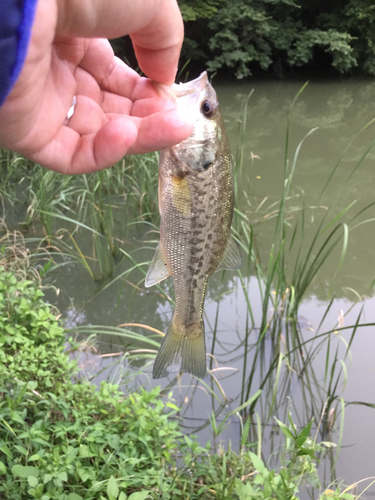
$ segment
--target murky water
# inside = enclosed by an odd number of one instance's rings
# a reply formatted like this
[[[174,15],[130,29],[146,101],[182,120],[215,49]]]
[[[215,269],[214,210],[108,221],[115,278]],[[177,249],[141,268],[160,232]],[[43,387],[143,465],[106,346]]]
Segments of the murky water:
[[[326,399],[325,374],[328,336],[313,341],[314,336],[342,326],[354,325],[363,306],[360,323],[375,323],[375,300],[372,296],[372,284],[375,277],[375,208],[370,206],[374,201],[374,166],[375,150],[368,150],[375,138],[375,124],[369,124],[375,117],[375,82],[369,80],[311,81],[292,105],[304,82],[279,82],[214,83],[218,93],[233,153],[236,158],[237,206],[252,222],[262,265],[265,269],[273,239],[275,219],[271,217],[282,194],[287,127],[289,121],[289,157],[291,162],[299,143],[312,128],[319,127],[303,142],[298,159],[287,211],[288,222],[292,228],[304,218],[305,241],[308,245],[324,217],[326,225],[353,203],[343,219],[350,229],[347,252],[341,269],[336,273],[342,245],[338,247],[311,285],[299,311],[301,334],[307,343],[305,357],[311,354],[313,375],[307,384],[302,375],[283,369],[280,374],[279,391],[272,414],[284,421],[289,410],[297,423],[306,424],[313,414],[317,419]],[[215,356],[214,373],[228,398],[228,410],[235,409],[241,402],[241,388],[247,387],[261,319],[260,286],[254,277],[245,277],[254,317],[254,328],[249,327],[246,300],[238,276],[227,272],[224,277],[218,274],[210,279],[205,312],[208,351]],[[132,273],[126,280],[118,280],[103,292],[103,284],[93,283],[82,267],[65,265],[55,280],[61,291],[57,304],[69,325],[119,325],[125,323],[141,323],[164,331],[170,320],[172,311],[170,303],[156,290],[145,292],[141,273]],[[375,452],[374,409],[354,402],[375,403],[374,382],[375,326],[359,327],[351,345],[351,356],[345,359],[347,377],[341,377],[335,394],[349,404],[345,409],[343,442],[336,468],[337,475],[350,483],[375,474]],[[191,376],[184,375],[174,391],[177,402],[183,406],[184,424],[191,431],[204,424],[214,408],[220,408],[204,385],[192,386]],[[85,352],[80,359],[90,374],[101,372],[98,379],[110,376],[115,380],[120,374],[118,367],[109,368],[117,356],[99,357]],[[257,391],[275,346],[267,339],[248,397]],[[345,343],[350,341],[353,329],[331,334],[331,355],[344,359]],[[97,354],[118,353],[124,349],[119,338],[99,336],[96,342]],[[129,248],[138,262],[151,259],[153,251],[136,252],[146,233],[129,235]],[[265,386],[257,410],[263,420],[267,418],[273,396],[271,383]],[[232,416],[232,423],[221,437],[238,443],[240,427],[238,417]],[[138,375],[133,364],[134,382],[149,387],[160,383],[151,381],[151,366]],[[332,440],[338,443],[341,411],[338,398],[334,403],[337,419],[331,433]],[[265,427],[266,449],[271,446],[271,433]],[[200,435],[203,441],[212,438],[207,430],[201,430]],[[296,253],[292,251],[288,257],[291,269]],[[116,272],[120,273],[130,264],[123,262]],[[332,296],[336,296],[326,316],[327,305]],[[208,377],[205,384],[215,386]],[[169,380],[162,380],[162,386],[168,385]],[[215,393],[222,399],[216,385]]]

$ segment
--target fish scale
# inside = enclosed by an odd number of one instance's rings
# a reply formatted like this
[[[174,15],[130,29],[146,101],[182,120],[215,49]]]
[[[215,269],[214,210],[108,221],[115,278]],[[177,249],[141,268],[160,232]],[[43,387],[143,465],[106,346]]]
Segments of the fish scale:
[[[203,312],[203,308],[208,279],[217,269],[237,269],[241,264],[241,256],[230,232],[234,201],[232,164],[229,146],[215,92],[204,73],[197,79],[186,84],[172,86],[176,96],[177,104],[193,113],[195,127],[190,137],[181,143],[161,152],[159,166],[159,206],[161,215],[160,242],[146,279],[146,286],[150,286],[169,276],[173,278],[176,299],[174,314],[155,361],[153,372],[154,378],[160,378],[174,372],[188,372],[202,378],[206,372],[206,357]]]

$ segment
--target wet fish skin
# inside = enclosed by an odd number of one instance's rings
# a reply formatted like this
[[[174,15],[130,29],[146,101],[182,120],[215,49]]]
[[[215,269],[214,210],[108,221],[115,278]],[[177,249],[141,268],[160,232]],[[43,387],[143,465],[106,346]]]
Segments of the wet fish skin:
[[[216,94],[204,73],[194,81],[174,87],[178,105],[187,109],[193,116],[195,127],[190,137],[181,143],[161,152],[159,166],[159,209],[161,214],[160,243],[146,279],[146,286],[150,286],[169,276],[173,278],[176,298],[174,315],[170,326],[163,340],[154,364],[153,378],[162,378],[173,372],[187,372],[202,378],[206,375],[206,354],[203,315],[203,306],[209,276],[219,269],[237,269],[241,264],[241,257],[230,233],[234,202],[233,175],[230,150]]]

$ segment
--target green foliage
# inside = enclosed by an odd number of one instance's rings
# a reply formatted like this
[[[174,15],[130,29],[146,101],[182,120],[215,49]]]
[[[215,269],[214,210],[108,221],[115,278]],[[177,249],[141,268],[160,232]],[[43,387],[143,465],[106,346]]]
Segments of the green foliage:
[[[251,74],[250,64],[254,62],[258,63],[263,70],[268,69],[272,62],[273,47],[275,43],[284,48],[289,48],[293,39],[292,26],[283,25],[289,21],[284,21],[282,26],[268,14],[261,2],[236,1],[227,3],[210,21],[209,26],[213,33],[209,42],[209,46],[214,56],[208,63],[209,71],[215,71],[224,66],[233,68],[238,79]]]
[[[251,451],[251,446],[243,446],[238,454],[233,451],[230,444],[227,450],[220,448],[218,453],[205,458],[201,453],[209,451],[209,448],[203,449],[186,436],[185,440],[193,452],[184,454],[185,469],[180,474],[189,472],[191,479],[190,495],[184,498],[194,499],[245,500],[265,500],[274,499],[283,500],[287,499],[297,500],[302,489],[308,484],[317,492],[320,488],[320,483],[317,472],[318,455],[323,451],[325,445],[317,443],[310,435],[312,422],[298,430],[289,415],[289,427],[276,420],[277,430],[284,435],[285,441],[281,455],[281,469],[277,471],[268,466],[260,455]],[[339,487],[336,491],[337,498],[345,498],[349,500],[354,500],[356,496],[343,491]],[[249,426],[245,425],[241,441],[246,442]],[[200,489],[194,490],[193,485],[201,484]],[[315,496],[324,499],[325,493]]]
[[[208,69],[213,72],[226,68],[230,68],[238,79],[252,74],[255,69],[265,71],[272,69],[279,75],[289,68],[314,64],[318,70],[329,65],[341,73],[346,73],[358,67],[364,73],[374,74],[375,70],[374,56],[375,46],[374,24],[375,16],[375,8],[369,0],[346,0],[340,3],[296,0],[231,0],[204,2],[197,0],[180,0],[180,6],[186,25],[186,39],[182,57],[189,59],[197,59],[206,64]]]
[[[199,0],[179,0],[179,4],[182,15],[185,21],[195,21],[199,19],[210,19],[217,12],[220,7],[220,5],[224,3],[224,0],[205,0],[207,1]]]
[[[143,391],[124,397],[118,386],[102,383],[99,390],[84,381],[70,382],[77,368],[64,351],[64,330],[42,299],[43,293],[30,281],[19,281],[13,274],[0,269],[0,333],[1,337],[0,366],[0,497],[11,500],[36,498],[72,500],[98,498],[106,493],[108,499],[123,497],[134,489],[147,491],[158,483],[158,472],[182,438],[176,421],[169,418],[178,409],[168,400],[164,403],[159,397],[159,387],[149,392]]]
[[[290,66],[300,66],[305,65],[314,59],[314,48],[319,47],[332,56],[332,66],[342,72],[347,71],[356,65],[356,61],[352,54],[353,48],[349,45],[353,38],[347,33],[342,33],[334,29],[323,30],[319,29],[307,29],[303,24],[300,18],[301,11],[296,3],[289,1],[270,2],[258,1],[242,1],[236,0],[227,3],[210,21],[209,26],[213,33],[208,44],[214,56],[208,63],[209,70],[215,71],[224,66],[233,68],[238,79],[251,74],[251,67],[254,62],[258,64],[262,70],[267,70],[272,64],[278,60]]]
[[[0,150],[0,192],[6,201],[5,206],[16,201],[21,212],[20,223],[23,227],[33,224],[36,233],[42,233],[48,245],[59,251],[61,257],[67,257],[83,265],[93,279],[102,279],[111,275],[121,256],[120,249],[126,237],[129,225],[149,219],[151,214],[158,213],[157,196],[157,169],[158,157],[156,153],[126,158],[109,169],[91,174],[79,176],[68,176],[47,170],[39,165],[32,165],[15,153]],[[79,231],[85,231],[87,235],[85,248],[80,247],[77,243],[75,235]],[[21,180],[23,184],[22,192],[18,192]],[[7,222],[6,209],[2,217]]]
[[[356,63],[363,73],[375,75],[375,65],[374,61],[375,51],[375,33],[374,29],[375,15],[375,6],[371,0],[347,0],[339,4],[338,3],[336,8],[324,8],[319,12],[315,12],[317,23],[327,29],[336,29],[343,33],[349,33],[352,37],[350,44],[353,49],[352,55],[356,61]]]
[[[30,280],[20,280],[13,273],[2,270],[0,277],[0,380],[4,380],[11,375],[17,379],[33,383],[33,387],[39,390],[56,390],[56,385],[67,383],[75,370],[75,364],[67,360],[64,353],[63,336],[64,331],[53,314],[50,307],[42,301],[44,293]],[[54,371],[50,372],[53,365]]]
[[[313,60],[314,48],[321,47],[332,57],[332,66],[342,72],[346,72],[357,65],[357,60],[352,56],[353,50],[351,44],[353,37],[347,33],[341,33],[333,29],[329,29],[326,31],[316,29],[312,30],[307,30],[297,34],[292,47],[288,51],[288,64],[292,66],[301,66]]]
[[[31,390],[32,384],[21,384],[3,393],[4,402],[0,407],[0,417],[4,427],[0,435],[0,448],[6,460],[4,464],[7,473],[0,489],[7,499],[22,498],[68,499],[70,491],[86,499],[95,499],[106,491],[109,499],[117,497],[119,492],[130,492],[135,489],[152,488],[158,484],[158,472],[164,461],[168,460],[180,436],[176,421],[167,419],[176,410],[171,403],[164,404],[158,397],[159,389],[148,392],[135,393],[125,399],[117,387],[103,382],[98,392],[89,384],[79,383],[62,390],[58,394],[47,392],[39,396]],[[31,485],[30,476],[35,477]],[[11,397],[13,405],[8,405]]]

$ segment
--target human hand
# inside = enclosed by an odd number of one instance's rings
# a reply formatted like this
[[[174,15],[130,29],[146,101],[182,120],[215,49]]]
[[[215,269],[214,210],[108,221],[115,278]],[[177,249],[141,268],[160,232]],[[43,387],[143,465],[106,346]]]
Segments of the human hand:
[[[140,68],[153,80],[169,85],[174,82],[183,36],[183,24],[176,0],[85,0],[39,0],[27,57],[20,77],[0,110],[0,146],[13,150],[50,169],[67,174],[87,173],[110,166],[127,154],[136,154],[163,149],[184,140],[192,131],[192,126],[171,101],[158,95],[149,79],[141,77],[115,56],[107,39],[127,34],[131,36]],[[69,119],[65,119],[75,96],[76,100],[74,115]]]

